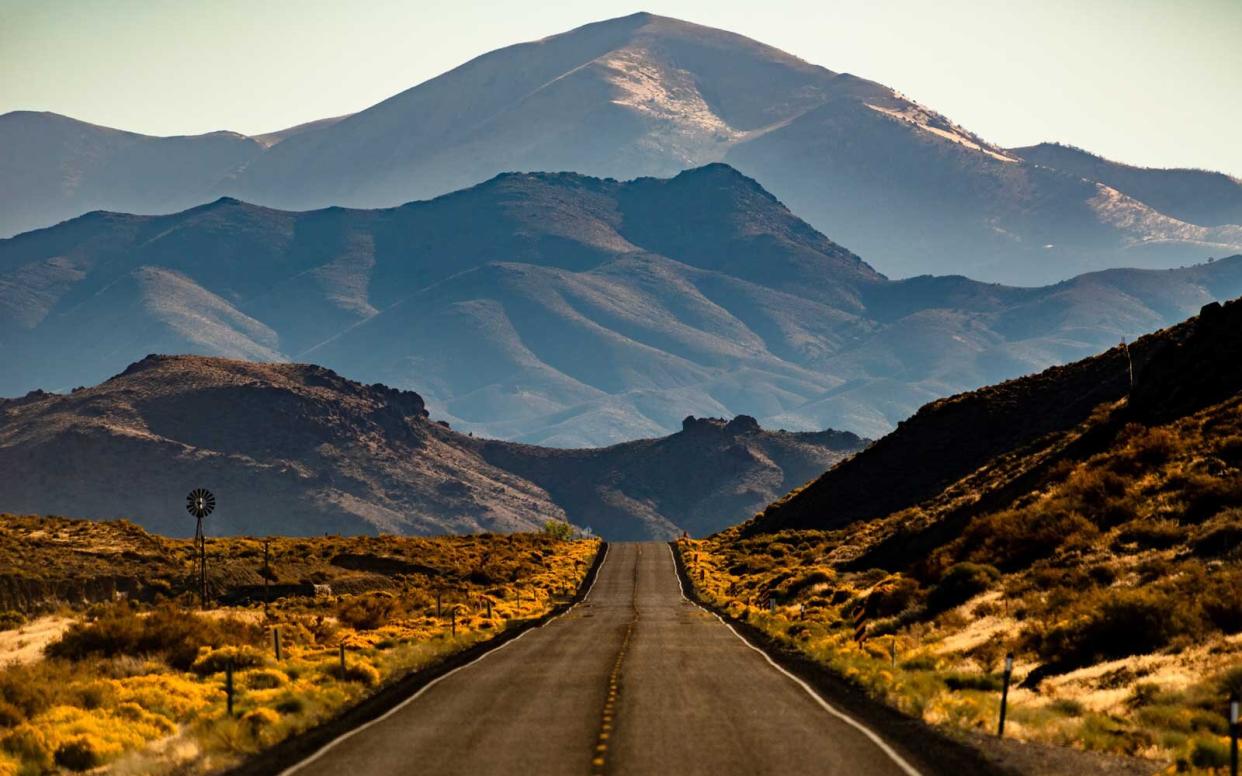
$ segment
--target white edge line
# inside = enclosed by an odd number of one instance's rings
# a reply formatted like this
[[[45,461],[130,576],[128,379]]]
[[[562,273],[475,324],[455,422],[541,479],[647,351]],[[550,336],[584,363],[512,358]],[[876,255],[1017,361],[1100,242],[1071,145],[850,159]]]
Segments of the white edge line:
[[[509,640],[487,651],[475,658],[433,679],[413,694],[378,717],[351,729],[325,744],[308,757],[279,772],[278,776],[287,776],[316,761],[337,745],[396,714],[438,683],[492,655],[519,640],[529,633],[541,629],[562,616],[569,613],[588,598],[598,580],[607,558],[609,545],[605,543],[603,556],[589,587],[581,600],[562,612],[555,615],[540,625],[526,630]]]
[[[687,597],[681,575],[677,574],[679,588],[683,598],[717,619],[745,645],[761,655],[771,666],[797,684],[826,711],[858,730],[868,738],[909,776],[921,776],[920,772],[912,766],[875,733],[863,724],[831,705],[807,683],[778,664],[763,650],[750,642],[719,615]],[[676,569],[677,558],[670,543],[668,548]]]

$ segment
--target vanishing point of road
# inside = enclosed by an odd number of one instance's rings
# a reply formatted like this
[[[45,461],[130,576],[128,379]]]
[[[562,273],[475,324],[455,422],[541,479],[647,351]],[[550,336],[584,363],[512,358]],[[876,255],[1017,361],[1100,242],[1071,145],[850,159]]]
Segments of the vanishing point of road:
[[[537,774],[541,776],[599,774],[835,774],[857,776],[917,773],[887,744],[835,710],[745,642],[716,617],[684,599],[668,545],[612,543],[587,598],[565,614],[441,678],[379,720],[349,733],[285,772],[299,776],[393,776],[411,774]]]

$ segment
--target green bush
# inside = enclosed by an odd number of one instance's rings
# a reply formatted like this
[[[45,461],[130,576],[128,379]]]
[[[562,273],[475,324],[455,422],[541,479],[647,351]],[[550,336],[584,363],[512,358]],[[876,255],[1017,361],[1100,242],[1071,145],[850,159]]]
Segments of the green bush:
[[[986,590],[999,579],[1000,573],[994,566],[965,562],[956,564],[946,571],[939,582],[929,593],[927,599],[928,609],[933,612],[944,611],[964,603],[976,595]]]
[[[575,530],[572,524],[565,521],[555,520],[549,520],[545,522],[542,530],[545,535],[558,540],[571,540],[574,536]]]

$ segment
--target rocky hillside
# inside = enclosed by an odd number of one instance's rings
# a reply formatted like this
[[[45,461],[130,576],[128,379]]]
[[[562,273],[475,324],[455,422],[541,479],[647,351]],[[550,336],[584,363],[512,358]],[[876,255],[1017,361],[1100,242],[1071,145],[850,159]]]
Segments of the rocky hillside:
[[[504,532],[539,529],[549,520],[569,520],[611,538],[669,537],[686,530],[704,533],[745,518],[783,491],[823,470],[864,444],[856,436],[832,432],[796,434],[763,432],[752,419],[695,422],[683,434],[601,450],[558,451],[475,439],[429,419],[423,400],[415,393],[353,382],[319,366],[267,364],[188,356],[150,356],[100,385],[59,395],[34,392],[20,399],[0,400],[0,509],[12,513],[68,514],[96,518],[126,517],[149,529],[179,537],[193,531],[193,520],[183,511],[186,492],[204,486],[216,493],[221,507],[206,523],[211,534],[432,533]]]
[[[666,179],[608,180],[569,174],[510,174],[444,197],[387,210],[286,212],[225,200],[165,217],[94,213],[52,228],[0,241],[0,357],[10,367],[0,373],[0,395],[16,396],[35,388],[63,391],[101,381],[148,353],[192,353],[260,361],[310,361],[362,379],[419,392],[437,416],[478,435],[560,447],[596,446],[671,433],[687,415],[754,416],[766,427],[809,430],[833,427],[877,437],[930,400],[1100,352],[1121,340],[1180,320],[1208,302],[1242,293],[1242,257],[1171,271],[1112,270],[1036,289],[999,286],[956,277],[920,277],[892,282],[792,213],[754,180],[716,163]]]
[[[892,434],[745,525],[682,547],[701,595],[900,708],[933,723],[967,729],[995,730],[1004,654],[1016,655],[1007,736],[1154,759],[1145,772],[1223,768],[1229,763],[1225,721],[1230,693],[1242,692],[1242,353],[1242,300],[1206,306],[1198,317],[1134,344],[1135,386],[1130,390],[1125,354],[1118,352],[932,404]],[[854,616],[864,618],[866,642],[855,645]]]
[[[1126,413],[1145,421],[1168,420],[1221,400],[1242,387],[1242,376],[1234,359],[1242,350],[1235,325],[1242,319],[1242,301],[1207,305],[1197,317],[1092,358],[928,404],[871,448],[768,507],[747,530],[768,531],[795,528],[834,528],[887,515],[933,497],[978,471],[987,471],[1000,458],[1046,447],[1063,438],[1102,406],[1129,397]],[[1131,393],[1131,367],[1135,386]]]
[[[567,170],[604,177],[667,176],[722,160],[755,177],[806,219],[893,276],[961,273],[991,281],[1039,285],[1108,266],[1170,267],[1242,250],[1242,226],[1192,208],[1161,209],[1166,200],[1137,195],[1126,180],[1087,176],[1003,149],[887,86],[812,64],[741,35],[643,12],[492,51],[351,116],[322,121],[257,138],[226,134],[189,138],[146,138],[49,114],[15,113],[0,117],[0,161],[0,235],[44,226],[91,208],[158,213],[228,195],[278,208],[387,207],[468,187],[504,171]],[[1202,200],[1209,191],[1195,180],[1193,197]]]

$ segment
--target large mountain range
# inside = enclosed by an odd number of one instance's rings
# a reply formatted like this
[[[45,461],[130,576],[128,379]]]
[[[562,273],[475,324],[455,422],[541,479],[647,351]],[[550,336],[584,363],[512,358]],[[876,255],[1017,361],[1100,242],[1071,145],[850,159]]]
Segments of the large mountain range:
[[[420,392],[435,414],[463,430],[505,439],[563,447],[600,445],[669,433],[688,415],[755,415],[766,427],[805,430],[833,427],[876,438],[927,401],[1098,352],[1121,340],[1182,319],[1210,301],[1242,294],[1242,256],[1174,271],[1111,270],[1032,290],[931,275],[893,282],[801,220],[753,180],[716,163],[666,179],[610,180],[571,174],[507,174],[455,194],[384,210],[280,211],[225,199],[165,217],[94,213],[0,243],[0,396],[94,384],[149,353],[194,353],[262,361],[310,361],[362,379]]]
[[[417,393],[355,383],[319,366],[268,364],[190,356],[150,356],[98,386],[62,395],[38,393],[0,402],[0,504],[5,512],[70,514],[95,518],[128,517],[159,533],[184,536],[194,527],[184,511],[185,492],[206,486],[218,496],[219,508],[206,523],[211,534],[430,533],[537,530],[549,519],[569,520],[611,539],[672,538],[684,530],[705,534],[746,518],[774,498],[814,476],[863,446],[864,440],[846,432],[768,432],[747,416],[730,420],[685,418],[681,432],[663,438],[639,440],[603,449],[557,450],[472,437],[433,420]]]
[[[391,206],[468,187],[504,171],[567,170],[602,177],[666,176],[721,160],[754,177],[801,216],[893,277],[959,273],[985,280],[1028,285],[1055,282],[1086,271],[1116,266],[1169,267],[1242,251],[1242,228],[1237,206],[1242,183],[1226,176],[1188,171],[1145,171],[1040,147],[1010,150],[999,147],[886,86],[808,63],[743,36],[641,12],[491,52],[360,112],[257,137],[221,132],[196,137],[154,138],[91,125],[53,114],[18,112],[0,116],[0,234],[12,234],[96,209],[162,214],[227,195],[283,209]]]

